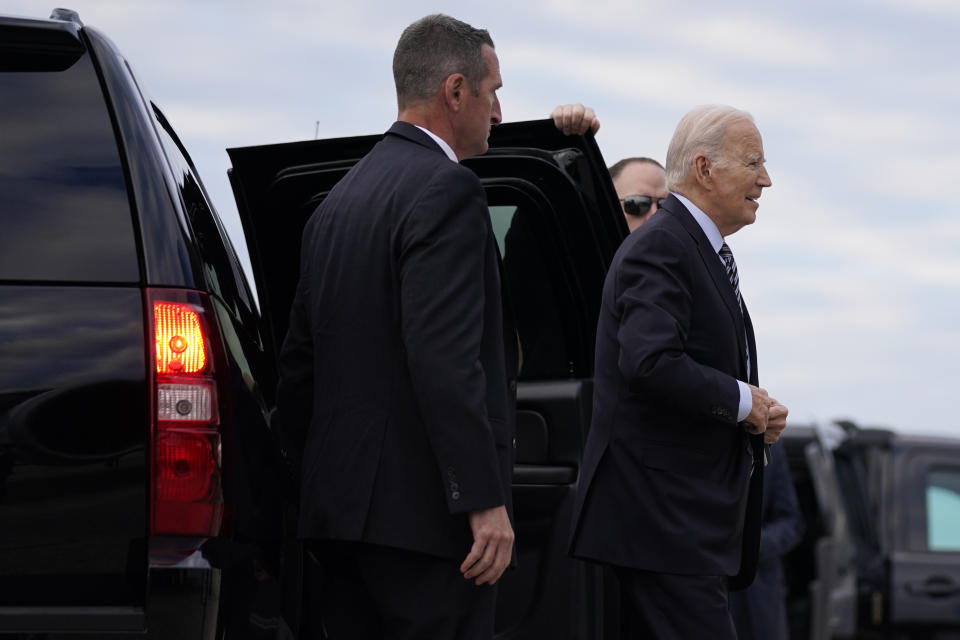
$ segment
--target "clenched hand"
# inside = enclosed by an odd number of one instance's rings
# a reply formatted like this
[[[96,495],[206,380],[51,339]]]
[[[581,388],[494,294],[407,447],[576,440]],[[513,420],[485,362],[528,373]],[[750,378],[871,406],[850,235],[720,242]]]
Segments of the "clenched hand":
[[[777,441],[785,428],[788,411],[787,407],[774,400],[769,409],[767,427],[764,433],[764,440],[766,444],[772,444]]]
[[[764,442],[771,445],[778,440],[786,425],[788,409],[770,396],[766,390],[752,385],[748,385],[752,395],[752,406],[750,414],[744,419],[744,427],[752,434],[764,433]]]
[[[764,433],[767,428],[769,409],[772,400],[765,389],[748,384],[752,397],[752,407],[750,412],[744,420],[744,425],[748,432],[755,434]]]

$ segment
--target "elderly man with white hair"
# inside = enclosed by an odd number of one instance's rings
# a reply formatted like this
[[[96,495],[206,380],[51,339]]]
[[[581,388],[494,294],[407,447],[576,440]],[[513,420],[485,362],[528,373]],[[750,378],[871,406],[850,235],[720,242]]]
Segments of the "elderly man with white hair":
[[[761,136],[750,114],[728,106],[710,105],[692,109],[678,124],[665,158],[669,195],[658,213],[622,242],[605,280],[597,333],[593,422],[587,441],[574,516],[570,550],[573,556],[613,566],[620,582],[623,637],[670,639],[710,638],[731,640],[737,637],[728,610],[728,590],[747,586],[753,580],[758,554],[765,443],[775,442],[786,425],[787,409],[759,387],[757,357],[752,322],[739,287],[739,274],[726,238],[756,220],[761,192],[772,184],[767,172]]]

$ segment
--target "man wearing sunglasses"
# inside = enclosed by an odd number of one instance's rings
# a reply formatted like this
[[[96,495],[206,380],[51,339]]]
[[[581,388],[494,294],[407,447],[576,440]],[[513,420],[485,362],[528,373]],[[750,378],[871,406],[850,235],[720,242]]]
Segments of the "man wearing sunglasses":
[[[608,168],[623,210],[628,229],[632,232],[648,220],[650,216],[658,210],[667,196],[666,179],[665,171],[662,165],[654,159],[646,157],[634,157],[621,160]]]

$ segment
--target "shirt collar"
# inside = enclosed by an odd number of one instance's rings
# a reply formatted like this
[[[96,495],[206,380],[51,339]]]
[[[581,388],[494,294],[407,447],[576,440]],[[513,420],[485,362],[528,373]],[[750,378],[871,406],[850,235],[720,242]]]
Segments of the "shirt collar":
[[[724,239],[715,223],[698,207],[694,203],[684,196],[676,192],[672,192],[688,210],[702,229],[715,252],[719,252],[724,242]]]
[[[447,142],[429,130],[418,125],[413,125],[428,135],[437,143],[447,156],[447,157],[454,162],[459,162],[452,148]]]

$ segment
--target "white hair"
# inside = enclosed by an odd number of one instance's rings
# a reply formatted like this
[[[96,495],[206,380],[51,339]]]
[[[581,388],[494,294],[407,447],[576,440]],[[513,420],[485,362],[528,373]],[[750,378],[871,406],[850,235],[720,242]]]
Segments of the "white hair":
[[[678,124],[668,147],[665,169],[668,189],[672,190],[686,183],[693,169],[694,158],[698,155],[704,155],[716,164],[722,165],[724,161],[721,155],[725,134],[730,124],[742,121],[755,122],[749,113],[730,106],[713,104],[695,107],[684,116]]]

